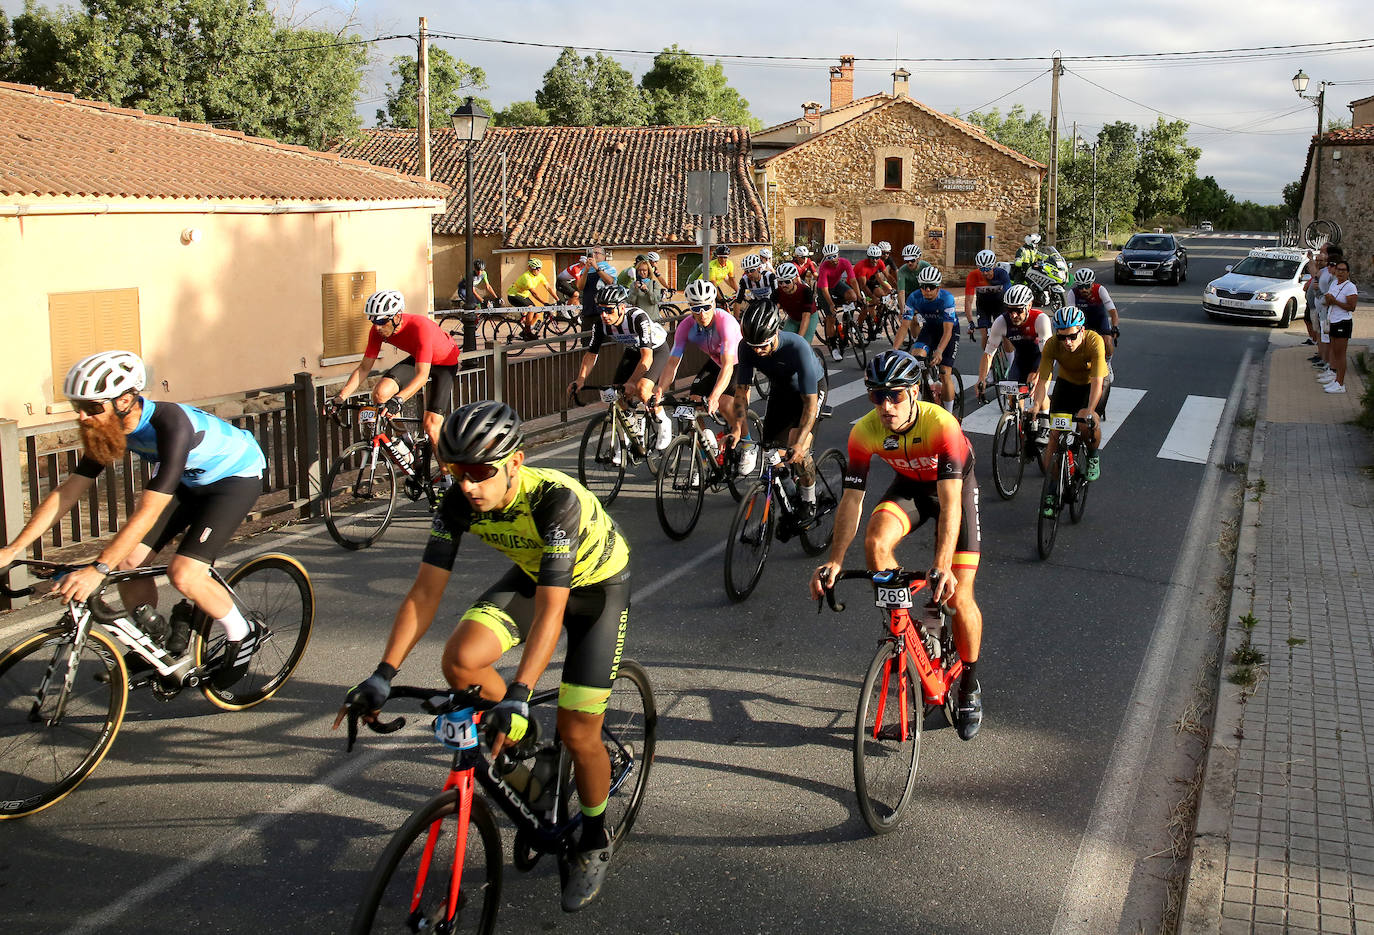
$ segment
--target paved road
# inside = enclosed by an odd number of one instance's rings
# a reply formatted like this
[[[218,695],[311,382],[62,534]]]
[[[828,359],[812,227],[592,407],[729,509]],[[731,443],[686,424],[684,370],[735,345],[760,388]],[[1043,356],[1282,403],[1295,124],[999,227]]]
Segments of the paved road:
[[[1181,287],[1109,286],[1124,311],[1111,436],[1084,523],[1063,528],[1052,561],[1035,558],[1032,488],[1008,503],[996,498],[985,455],[991,436],[970,432],[980,458],[984,552],[978,587],[986,621],[982,674],[988,713],[983,734],[967,745],[947,729],[927,733],[915,815],[899,832],[878,839],[868,833],[854,806],[849,748],[854,702],[879,624],[860,598],[844,616],[818,615],[803,590],[811,565],[794,542],[775,546],[764,580],[749,602],[732,607],[722,593],[720,552],[731,502],[721,493],[687,543],[670,543],[657,528],[647,483],[633,484],[614,509],[633,542],[636,584],[628,653],[648,666],[660,703],[660,743],[647,806],[596,910],[565,918],[556,909],[557,874],[547,862],[523,876],[508,865],[500,924],[503,931],[770,932],[785,931],[1057,932],[1135,930],[1135,902],[1157,911],[1158,883],[1146,859],[1176,796],[1170,771],[1149,767],[1173,741],[1162,730],[1193,683],[1181,677],[1202,636],[1188,609],[1211,582],[1189,583],[1216,532],[1222,495],[1203,464],[1177,458],[1193,444],[1175,421],[1202,410],[1202,459],[1211,436],[1204,414],[1244,388],[1240,364],[1267,340],[1264,330],[1206,322],[1197,299],[1203,284],[1244,251],[1244,241],[1195,243],[1189,283]],[[0,827],[0,927],[12,932],[246,931],[340,931],[367,871],[401,818],[442,784],[444,758],[419,730],[368,742],[350,757],[327,723],[345,688],[370,671],[416,562],[426,523],[413,513],[367,553],[344,553],[316,531],[266,545],[291,551],[311,570],[319,604],[317,635],[296,678],[268,705],[239,715],[220,714],[189,693],[165,705],[139,694],[111,755],[81,790],[49,812]],[[443,619],[403,672],[401,681],[437,681],[437,648],[470,597],[504,568],[496,554],[473,546],[458,568]],[[821,447],[839,444],[863,409],[860,396],[842,405],[820,433]],[[559,444],[533,457],[535,463],[571,467],[572,446]],[[907,552],[913,565],[926,561],[931,541],[923,529]],[[831,375],[833,389],[860,378],[850,362]],[[976,373],[975,351],[965,340],[958,363]]]

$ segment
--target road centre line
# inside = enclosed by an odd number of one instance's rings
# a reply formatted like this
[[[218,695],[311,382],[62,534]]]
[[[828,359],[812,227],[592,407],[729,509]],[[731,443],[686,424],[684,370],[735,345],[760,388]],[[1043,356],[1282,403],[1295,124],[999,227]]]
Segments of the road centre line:
[[[1247,348],[1237,370],[1222,415],[1221,428],[1213,444],[1186,533],[1172,573],[1167,594],[1147,648],[1060,903],[1051,935],[1097,935],[1118,930],[1136,858],[1123,844],[1139,793],[1139,779],[1146,767],[1179,641],[1195,594],[1196,578],[1218,504],[1222,470],[1219,463],[1227,448],[1253,353]]]

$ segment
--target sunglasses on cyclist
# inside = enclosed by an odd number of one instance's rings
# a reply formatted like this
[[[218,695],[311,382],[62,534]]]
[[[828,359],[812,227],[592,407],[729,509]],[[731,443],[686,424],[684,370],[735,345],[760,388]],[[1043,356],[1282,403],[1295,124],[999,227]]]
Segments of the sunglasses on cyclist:
[[[79,401],[73,401],[73,406],[76,411],[89,416],[95,416],[100,414],[105,411],[107,404],[105,401],[93,400],[81,400]]]
[[[459,463],[443,463],[443,470],[454,479],[455,483],[468,479],[475,483],[483,482],[494,477],[505,463],[507,458],[496,462],[471,464]]]
[[[1083,335],[1084,329],[1080,327],[1075,329],[1058,331],[1058,335],[1063,339],[1072,341],[1077,339]]]
[[[920,291],[931,291],[936,290],[940,288],[940,286],[936,284],[920,284]]]
[[[892,389],[870,389],[867,394],[871,403],[878,405],[885,403],[889,403],[894,404],[899,403],[904,399],[907,388],[903,387]]]
[[[692,315],[704,315],[713,310],[714,306],[704,304],[702,305],[693,305],[690,309]]]

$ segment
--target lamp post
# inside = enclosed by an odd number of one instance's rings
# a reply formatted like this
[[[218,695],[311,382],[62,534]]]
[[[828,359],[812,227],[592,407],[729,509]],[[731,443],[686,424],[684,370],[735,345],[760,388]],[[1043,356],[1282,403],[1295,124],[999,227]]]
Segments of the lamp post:
[[[1314,173],[1314,199],[1313,220],[1320,216],[1321,160],[1322,137],[1324,130],[1324,102],[1325,90],[1332,83],[1325,81],[1320,82],[1316,95],[1305,95],[1310,80],[1308,75],[1301,70],[1292,79],[1293,88],[1299,97],[1314,104],[1318,112],[1318,129],[1315,146]]]
[[[473,191],[472,181],[473,173],[474,150],[484,135],[490,116],[469,97],[450,115],[456,138],[466,144],[466,188],[465,192],[466,222],[465,270],[463,274],[468,280],[464,304],[463,325],[463,350],[470,353],[476,349],[476,301],[473,277],[474,248]]]

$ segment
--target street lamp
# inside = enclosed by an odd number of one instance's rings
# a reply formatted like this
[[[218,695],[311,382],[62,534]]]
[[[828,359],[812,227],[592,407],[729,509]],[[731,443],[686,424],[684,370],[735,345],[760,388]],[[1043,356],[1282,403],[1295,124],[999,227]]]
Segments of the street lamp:
[[[1314,104],[1318,112],[1318,129],[1315,147],[1314,172],[1314,197],[1313,220],[1320,216],[1321,145],[1324,128],[1324,99],[1326,88],[1332,83],[1325,81],[1319,82],[1317,94],[1311,95],[1305,94],[1310,78],[1302,69],[1292,77],[1292,85],[1299,97]]]
[[[473,191],[472,181],[473,173],[474,150],[484,135],[490,116],[469,96],[450,116],[457,140],[466,143],[466,246],[464,275],[468,280],[464,305],[463,326],[463,350],[470,353],[476,349],[476,301],[473,277],[474,248]]]

